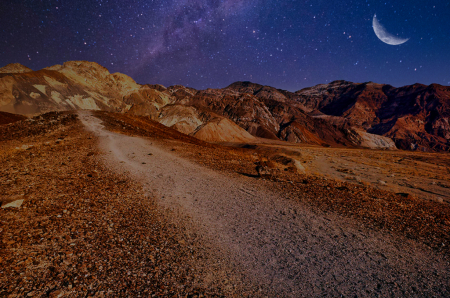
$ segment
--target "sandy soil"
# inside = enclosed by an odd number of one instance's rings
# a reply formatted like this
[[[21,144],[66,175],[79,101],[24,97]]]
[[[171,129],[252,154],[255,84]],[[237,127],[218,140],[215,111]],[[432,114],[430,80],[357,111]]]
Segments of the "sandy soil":
[[[348,219],[330,213],[326,215],[291,200],[282,192],[271,190],[271,183],[243,176],[217,172],[182,158],[163,142],[127,136],[107,131],[102,126],[99,120],[89,114],[82,114],[80,118],[87,128],[99,137],[106,165],[120,174],[125,172],[142,184],[150,195],[155,196],[159,205],[172,211],[174,222],[181,221],[191,228],[187,233],[199,234],[203,240],[209,242],[217,257],[217,262],[231,262],[235,268],[246,275],[246,282],[260,284],[261,290],[260,295],[296,297],[303,296],[315,296],[334,297],[341,295],[370,297],[403,296],[417,297],[450,295],[448,258],[427,246],[406,238],[366,229]]]
[[[442,153],[429,153],[395,150],[380,150],[337,148],[325,148],[317,146],[293,145],[279,144],[258,144],[259,148],[269,154],[273,154],[280,151],[302,162],[310,175],[316,175],[340,181],[345,181],[361,185],[369,185],[376,188],[397,193],[407,193],[421,199],[435,201],[450,204],[450,158],[448,154]]]

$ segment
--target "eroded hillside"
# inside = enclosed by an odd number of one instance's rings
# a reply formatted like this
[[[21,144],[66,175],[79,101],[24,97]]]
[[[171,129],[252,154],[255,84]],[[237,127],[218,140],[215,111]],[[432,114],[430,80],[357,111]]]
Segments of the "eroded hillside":
[[[198,90],[179,85],[167,87],[160,85],[140,85],[126,75],[118,73],[111,74],[107,69],[96,63],[84,61],[72,61],[37,71],[33,71],[19,64],[11,64],[0,69],[0,111],[29,115],[52,111],[77,110],[81,109],[111,111],[145,116],[185,133],[210,142],[259,142],[263,139],[324,146],[355,148],[394,149],[429,151],[449,151],[450,127],[448,123],[450,88],[435,84],[428,86],[418,84],[397,88],[388,85],[337,81],[300,90],[295,93],[249,82],[236,82],[223,89]]]

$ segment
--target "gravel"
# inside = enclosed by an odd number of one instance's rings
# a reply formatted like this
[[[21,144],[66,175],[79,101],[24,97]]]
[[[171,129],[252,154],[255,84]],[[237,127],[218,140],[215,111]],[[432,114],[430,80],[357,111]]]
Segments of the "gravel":
[[[186,229],[169,221],[169,215],[157,206],[152,198],[145,195],[142,186],[123,174],[113,172],[102,165],[96,138],[85,130],[73,113],[51,113],[37,117],[32,121],[22,121],[0,127],[1,148],[0,153],[0,204],[5,205],[12,201],[23,200],[23,204],[17,208],[0,208],[0,297],[180,297],[223,296],[229,292],[212,278],[205,260],[209,258],[202,243],[186,236]],[[32,145],[22,150],[22,144]]]
[[[105,165],[117,173],[128,173],[132,180],[141,184],[149,195],[156,198],[157,204],[172,214],[171,221],[187,227],[186,234],[199,236],[218,263],[229,261],[235,271],[243,274],[243,282],[250,288],[255,284],[261,288],[256,296],[284,296],[288,297],[311,296],[335,297],[340,296],[389,297],[406,296],[413,297],[450,296],[448,256],[422,243],[397,234],[364,227],[359,221],[333,213],[324,213],[289,196],[291,192],[272,188],[272,182],[241,175],[218,172],[185,159],[166,142],[126,136],[104,130],[99,120],[85,113],[82,117],[83,123],[99,137],[104,156]],[[317,199],[334,190],[334,186],[326,185],[318,191]],[[345,184],[341,190],[349,190]]]

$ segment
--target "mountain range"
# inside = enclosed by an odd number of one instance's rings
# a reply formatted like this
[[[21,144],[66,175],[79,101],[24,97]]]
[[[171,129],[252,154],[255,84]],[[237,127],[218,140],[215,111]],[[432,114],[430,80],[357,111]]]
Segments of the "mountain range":
[[[206,141],[246,143],[269,140],[337,147],[363,147],[377,149],[396,149],[430,151],[449,151],[450,127],[448,122],[450,113],[450,87],[434,84],[428,86],[419,84],[396,88],[392,86],[370,82],[364,83],[354,83],[346,81],[336,81],[292,92],[249,82],[236,82],[222,89],[199,90],[179,85],[167,87],[160,85],[138,84],[129,76],[119,73],[111,73],[98,63],[83,61],[71,61],[35,71],[19,64],[10,64],[0,69],[0,111],[14,114],[31,115],[54,111],[83,109],[100,110],[146,116],[167,126]]]

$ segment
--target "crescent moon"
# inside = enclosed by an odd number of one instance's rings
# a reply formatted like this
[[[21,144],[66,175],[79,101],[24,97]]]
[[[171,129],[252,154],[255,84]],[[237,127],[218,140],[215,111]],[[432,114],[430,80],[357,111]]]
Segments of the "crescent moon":
[[[388,32],[386,30],[382,24],[380,24],[376,17],[376,13],[373,18],[373,29],[377,37],[382,41],[387,44],[392,45],[399,45],[404,43],[408,41],[409,39],[410,38],[403,39],[405,38],[400,38],[391,34]]]

